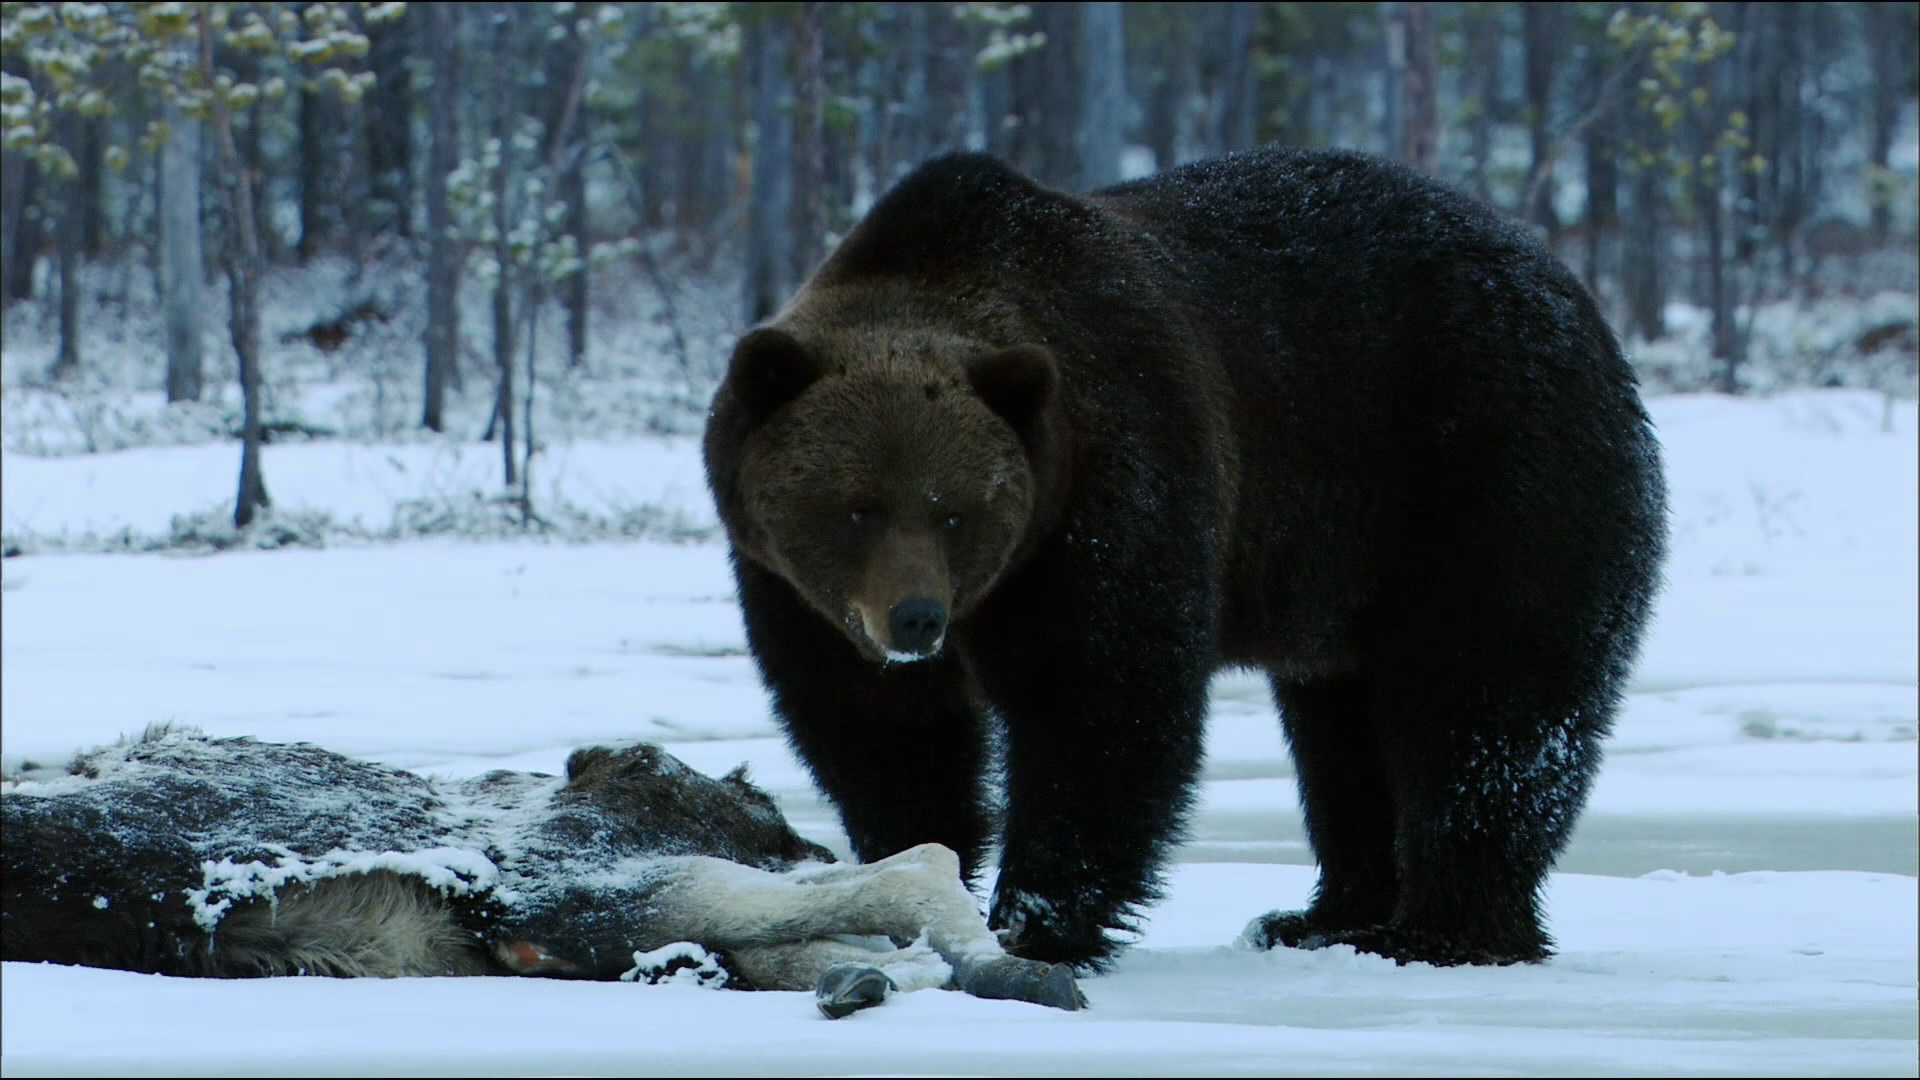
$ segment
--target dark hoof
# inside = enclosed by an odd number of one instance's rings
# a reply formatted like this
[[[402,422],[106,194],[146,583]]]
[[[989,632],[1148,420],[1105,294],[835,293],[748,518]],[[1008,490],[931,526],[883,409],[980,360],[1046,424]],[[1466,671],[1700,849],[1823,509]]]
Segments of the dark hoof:
[[[1087,1007],[1088,1002],[1084,994],[1079,988],[1072,967],[1062,964],[1051,966],[1041,985],[1039,996],[1035,999],[1036,1003],[1067,1011],[1078,1011]]]
[[[1065,964],[1050,964],[1013,957],[1003,957],[972,967],[963,975],[958,988],[970,995],[986,999],[1022,1001],[1072,1011],[1087,1007],[1086,997],[1080,991],[1072,968]]]
[[[816,1005],[828,1019],[840,1019],[857,1011],[881,1004],[896,986],[887,975],[877,968],[860,964],[844,963],[829,968],[821,977],[816,988]]]

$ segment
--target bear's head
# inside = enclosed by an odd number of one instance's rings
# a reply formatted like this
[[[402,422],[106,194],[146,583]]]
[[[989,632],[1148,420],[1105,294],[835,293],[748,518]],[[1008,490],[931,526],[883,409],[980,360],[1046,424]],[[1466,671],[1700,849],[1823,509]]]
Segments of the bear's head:
[[[779,323],[751,331],[738,343],[709,420],[706,449],[709,478],[736,554],[781,575],[815,611],[842,630],[865,657],[879,663],[914,661],[940,654],[951,625],[968,614],[1008,569],[1032,525],[1037,494],[1035,456],[1050,453],[1058,377],[1054,357],[1041,345],[990,346],[923,326],[835,322],[819,325]]]

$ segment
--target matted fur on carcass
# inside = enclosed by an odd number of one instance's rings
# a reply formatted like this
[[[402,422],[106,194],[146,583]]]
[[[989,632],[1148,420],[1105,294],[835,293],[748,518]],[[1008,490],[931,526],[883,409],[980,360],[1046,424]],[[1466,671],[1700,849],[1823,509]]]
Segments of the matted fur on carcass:
[[[987,927],[949,849],[928,844],[864,865],[835,864],[829,851],[799,836],[743,769],[713,780],[649,743],[577,750],[560,776],[503,770],[468,779],[434,779],[305,745],[210,737],[195,730],[156,726],[141,736],[78,755],[62,775],[9,779],[0,789],[0,958],[192,976],[401,976],[507,974],[653,982],[671,978],[756,989],[815,990],[823,1013],[837,1017],[901,991],[941,986],[1072,1009],[1084,1003],[1069,968],[1010,957]]]

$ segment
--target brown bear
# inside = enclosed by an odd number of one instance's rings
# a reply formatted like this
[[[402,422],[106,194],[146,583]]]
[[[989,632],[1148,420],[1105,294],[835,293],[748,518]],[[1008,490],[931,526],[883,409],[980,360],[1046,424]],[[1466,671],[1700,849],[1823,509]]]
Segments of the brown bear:
[[[1210,677],[1224,666],[1258,666],[1271,677],[1321,878],[1306,910],[1257,917],[1245,936],[1260,947],[1348,944],[1404,962],[1507,963],[1547,956],[1538,893],[1583,804],[1656,590],[1666,537],[1663,471],[1633,373],[1587,291],[1521,227],[1430,178],[1362,154],[1263,148],[1079,196],[1048,189],[983,154],[929,161],[885,195],[775,318],[741,338],[713,404],[704,446],[709,479],[729,540],[749,645],[789,740],[838,811],[863,861],[931,841],[957,850],[970,876],[999,840],[992,920],[1020,954],[1099,968],[1152,900],[1195,795]],[[1004,805],[984,781],[988,771],[1004,772]]]

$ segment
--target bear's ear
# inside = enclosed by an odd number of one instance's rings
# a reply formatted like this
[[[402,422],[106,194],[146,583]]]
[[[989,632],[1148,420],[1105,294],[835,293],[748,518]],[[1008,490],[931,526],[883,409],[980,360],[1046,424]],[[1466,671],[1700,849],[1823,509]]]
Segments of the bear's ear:
[[[749,332],[737,344],[731,361],[728,380],[735,396],[757,422],[792,400],[825,373],[825,364],[786,331],[764,326]]]
[[[1023,344],[975,357],[967,363],[967,374],[972,388],[985,403],[1024,437],[1030,434],[1034,424],[1051,402],[1058,386],[1057,366],[1050,351],[1038,344]]]

